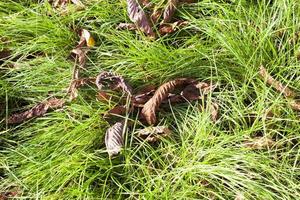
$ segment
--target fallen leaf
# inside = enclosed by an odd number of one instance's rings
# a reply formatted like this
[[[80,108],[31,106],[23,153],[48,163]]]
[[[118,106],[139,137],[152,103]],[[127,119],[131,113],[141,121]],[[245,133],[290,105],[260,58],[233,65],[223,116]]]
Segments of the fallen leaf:
[[[211,114],[211,118],[213,122],[216,122],[218,118],[219,105],[218,104],[213,102],[212,104],[211,102],[210,110]]]
[[[178,0],[168,0],[168,2],[164,11],[163,15],[163,19],[161,23],[162,24],[168,23],[172,20],[174,13],[175,13],[178,2]]]
[[[190,101],[199,99],[204,95],[206,95],[213,91],[216,87],[217,86],[213,85],[203,82],[196,82],[194,83],[189,85],[184,88],[181,94],[184,98]]]
[[[148,85],[150,86],[147,86],[142,90],[137,93],[139,94],[134,95],[132,98],[132,102],[133,106],[138,107],[143,107],[144,105],[154,94],[156,87],[152,85]]]
[[[70,3],[70,1],[77,6],[81,8],[85,7],[84,6],[83,3],[79,0],[52,0],[48,2],[52,3],[53,7],[56,8],[60,7],[63,8],[69,3]]]
[[[193,79],[183,78],[179,78],[165,83],[158,88],[151,99],[145,104],[141,112],[141,116],[146,120],[149,125],[152,125],[156,123],[156,111],[159,107],[162,102],[168,97],[169,93],[175,89],[175,88],[180,86],[187,85],[194,83],[196,81]]]
[[[267,81],[267,83],[277,90],[278,91],[283,94],[284,94],[285,97],[295,97],[296,95],[294,91],[293,91],[289,88],[273,78],[262,65],[260,68],[260,69],[259,73],[262,78]]]
[[[38,117],[42,116],[50,109],[55,109],[60,108],[64,105],[65,101],[62,99],[52,98],[48,100],[38,104],[29,110],[26,111],[21,113],[14,114],[7,119],[7,123],[10,124],[16,124],[21,123],[30,119],[34,117]]]
[[[155,127],[148,127],[137,131],[137,136],[148,142],[155,142],[161,140],[161,138],[167,137],[171,135],[171,130],[166,127],[167,126],[157,126]]]
[[[252,149],[256,149],[259,150],[271,148],[273,146],[274,146],[275,143],[276,142],[271,139],[267,137],[256,137],[251,140],[247,141],[242,145],[244,146]]]
[[[123,136],[124,122],[118,122],[114,124],[114,125],[107,129],[105,137],[105,143],[107,151],[110,157],[117,155],[121,150],[122,146],[123,148],[124,141]]]
[[[188,23],[189,22],[180,20],[170,24],[161,24],[159,28],[159,32],[161,36],[162,35],[169,34],[174,32],[178,29],[187,25]]]
[[[116,106],[110,110],[105,114],[104,113],[104,118],[107,119],[111,116],[114,115],[114,116],[116,115],[120,115],[118,116],[123,115],[127,114],[126,113],[126,109],[127,110],[125,105],[118,105]]]
[[[133,30],[137,30],[137,28],[135,24],[131,23],[120,23],[117,27],[118,30],[124,30],[122,29]]]
[[[98,100],[104,102],[110,101],[108,100],[111,98],[110,95],[107,94],[107,92],[101,91],[99,91],[97,97]]]
[[[95,41],[93,37],[91,36],[90,32],[85,29],[81,29],[80,31],[79,29],[79,33],[80,39],[77,46],[75,47],[77,48],[84,47],[82,46],[93,47],[95,45]]]
[[[127,0],[127,10],[129,17],[132,22],[136,24],[137,27],[147,35],[153,38],[155,38],[155,34],[152,29],[151,25],[146,14],[137,1],[138,0]]]
[[[125,81],[123,77],[116,75],[115,74],[111,72],[103,71],[97,76],[96,80],[96,84],[99,90],[101,91],[106,83],[112,90],[114,90],[121,89],[129,95],[132,96],[132,89],[130,85]]]
[[[77,98],[78,94],[78,88],[79,88],[84,85],[93,84],[94,84],[95,80],[95,78],[84,78],[80,79],[74,79],[70,85],[68,89],[68,94],[70,94],[70,101],[75,100],[73,99]]]
[[[154,9],[154,10],[151,15],[150,18],[153,24],[156,24],[161,16],[162,14],[162,9]]]
[[[290,102],[290,105],[293,110],[300,111],[300,101],[294,100]]]

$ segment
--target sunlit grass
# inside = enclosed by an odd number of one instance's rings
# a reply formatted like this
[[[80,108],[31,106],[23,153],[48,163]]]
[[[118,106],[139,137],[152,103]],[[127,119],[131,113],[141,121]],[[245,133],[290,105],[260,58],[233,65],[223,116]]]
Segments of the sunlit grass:
[[[0,193],[17,189],[21,198],[63,199],[232,199],[241,194],[247,199],[300,199],[299,114],[289,107],[285,98],[267,85],[258,75],[259,66],[263,64],[274,77],[295,90],[299,95],[300,81],[300,65],[297,55],[300,50],[300,40],[295,36],[300,30],[300,2],[290,0],[234,1],[203,0],[193,4],[181,5],[176,15],[188,21],[189,25],[176,33],[151,41],[139,33],[116,30],[117,23],[129,21],[126,12],[126,1],[83,1],[87,9],[62,15],[43,1],[2,1],[0,3],[0,50],[10,48],[13,56],[0,65]],[[109,125],[101,116],[113,106],[96,100],[96,88],[86,87],[80,90],[78,98],[61,109],[16,126],[7,126],[2,119],[14,112],[21,111],[53,95],[63,97],[70,82],[73,63],[68,57],[71,49],[77,44],[78,38],[73,30],[79,27],[89,29],[96,41],[96,46],[89,51],[86,69],[81,76],[94,76],[103,70],[112,70],[122,75],[137,89],[149,84],[159,84],[176,77],[191,77],[218,84],[216,91],[209,95],[207,101],[217,102],[220,108],[218,122],[212,123],[208,107],[202,111],[198,107],[207,105],[200,101],[190,104],[174,105],[159,114],[160,124],[167,124],[172,131],[172,136],[153,146],[136,138],[136,129],[142,128],[138,123],[127,131],[125,148],[117,158],[110,161],[105,151],[104,134]],[[272,138],[275,142],[274,146],[261,150],[251,150],[243,144],[257,136]],[[265,117],[267,110],[271,110],[275,115],[270,120]],[[132,115],[129,120],[135,121],[136,116]]]

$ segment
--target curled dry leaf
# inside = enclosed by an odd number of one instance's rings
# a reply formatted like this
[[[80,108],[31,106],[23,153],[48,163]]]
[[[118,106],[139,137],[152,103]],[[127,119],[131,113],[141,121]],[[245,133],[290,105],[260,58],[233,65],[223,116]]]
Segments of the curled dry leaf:
[[[78,46],[77,44],[76,48],[87,46],[88,47],[93,47],[95,45],[95,41],[93,37],[91,36],[90,32],[85,29],[83,29],[79,31],[80,40],[79,41]]]
[[[172,131],[165,126],[157,126],[155,127],[148,127],[137,131],[137,136],[141,138],[148,142],[155,142],[161,140],[161,138],[170,136]]]
[[[84,85],[93,84],[94,84],[95,80],[95,78],[83,78],[81,79],[74,79],[71,83],[69,87],[68,92],[70,95],[70,99],[71,101],[75,99],[76,97],[77,99],[78,93],[78,88],[79,88]]]
[[[55,109],[60,108],[64,105],[65,101],[62,99],[52,98],[48,100],[38,104],[32,108],[24,112],[20,113],[14,114],[7,119],[7,123],[10,124],[16,124],[21,123],[34,117],[38,117],[42,116],[50,109]]]
[[[164,11],[163,15],[163,19],[161,23],[162,24],[171,22],[171,21],[176,10],[177,4],[178,4],[178,0],[168,0],[168,2]]]
[[[132,89],[130,85],[125,81],[123,77],[116,75],[115,74],[111,72],[103,71],[97,76],[96,80],[96,84],[99,90],[102,90],[105,84],[108,84],[109,88],[113,90],[121,89],[129,95],[132,96]]]
[[[259,75],[264,79],[266,79],[267,83],[277,90],[278,91],[284,94],[285,97],[295,97],[295,92],[293,91],[289,88],[273,78],[262,65],[260,68]]]
[[[150,85],[146,87],[141,91],[137,94],[132,97],[132,100],[133,106],[138,107],[143,107],[146,102],[152,97],[155,91],[156,87],[152,85]]]
[[[107,151],[110,157],[119,154],[124,143],[123,132],[124,126],[124,122],[118,122],[114,124],[114,125],[107,129],[105,137],[105,143]]]
[[[156,123],[156,112],[162,102],[168,97],[169,93],[173,91],[176,87],[179,87],[184,85],[188,85],[193,83],[196,81],[193,79],[183,78],[179,78],[165,83],[158,88],[151,99],[145,104],[141,112],[141,116],[146,120],[148,124],[152,125]]]
[[[155,33],[153,32],[151,24],[146,14],[139,4],[138,1],[139,0],[127,0],[127,10],[129,17],[132,22],[136,24],[137,27],[147,35],[154,38],[155,37]]]
[[[257,137],[253,139],[245,142],[243,145],[244,146],[252,149],[256,149],[259,150],[271,148],[273,146],[274,146],[275,143],[276,142],[271,139],[267,137]]]

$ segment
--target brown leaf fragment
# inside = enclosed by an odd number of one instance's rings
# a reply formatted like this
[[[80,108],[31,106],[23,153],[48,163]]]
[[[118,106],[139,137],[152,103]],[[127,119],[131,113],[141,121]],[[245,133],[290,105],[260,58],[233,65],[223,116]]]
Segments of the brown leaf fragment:
[[[198,1],[196,0],[179,0],[179,3],[196,3]]]
[[[159,32],[161,36],[162,35],[169,34],[174,32],[180,28],[185,26],[189,23],[186,21],[179,20],[181,21],[177,21],[171,24],[161,24],[159,28]]]
[[[125,92],[130,96],[132,96],[132,89],[130,85],[126,82],[124,78],[111,72],[103,71],[97,76],[96,80],[96,84],[99,90],[103,90],[104,85],[108,85],[112,90],[122,89],[124,93]]]
[[[18,124],[28,120],[34,117],[38,117],[42,116],[50,109],[55,109],[60,108],[64,105],[65,101],[62,99],[52,98],[48,100],[38,104],[32,108],[24,112],[20,113],[14,114],[7,119],[7,123],[10,124]]]
[[[16,191],[8,191],[6,192],[1,192],[0,195],[0,200],[7,200],[15,198],[18,194],[18,192]]]
[[[144,105],[154,94],[156,87],[152,85],[148,85],[150,86],[147,86],[140,91],[139,90],[138,94],[134,95],[132,98],[132,100],[133,106],[138,107],[143,107]]]
[[[273,78],[262,65],[260,68],[260,69],[259,73],[261,77],[262,78],[266,80],[268,84],[272,86],[274,88],[279,92],[281,93],[286,97],[295,97],[296,95],[294,91],[293,91],[289,88]]]
[[[141,0],[141,5],[142,3],[143,7],[147,8],[151,8],[155,5],[153,3],[148,0]]]
[[[106,92],[102,91],[99,91],[97,95],[97,99],[102,102],[106,102],[109,101],[110,97],[111,99],[110,94],[109,96]]]
[[[151,99],[145,104],[141,112],[141,117],[145,119],[149,125],[152,125],[156,123],[156,112],[162,102],[168,97],[169,93],[173,91],[176,87],[179,87],[184,85],[188,85],[194,83],[195,81],[194,79],[184,78],[179,78],[165,83],[158,88]]]
[[[137,30],[137,28],[135,24],[131,23],[120,23],[117,27],[118,30],[125,30],[123,29],[128,30]]]
[[[89,47],[93,47],[95,45],[95,41],[93,37],[91,35],[89,31],[85,29],[82,29],[78,31],[79,33],[80,39],[77,46],[76,47],[76,48],[80,48],[85,46]]]
[[[68,89],[68,93],[70,94],[70,101],[71,101],[77,98],[78,94],[78,88],[82,87],[82,86],[90,84],[94,84],[95,80],[95,78],[91,78],[74,79],[71,83]]]
[[[300,101],[294,100],[290,102],[290,105],[292,109],[296,111],[300,111]]]
[[[163,19],[161,23],[162,24],[171,22],[171,21],[176,10],[177,4],[178,4],[178,0],[168,0],[168,2],[165,8],[163,15]]]
[[[208,94],[214,90],[216,86],[214,85],[209,84],[204,82],[198,82],[191,84],[185,87],[181,93],[181,94],[186,100],[190,101],[200,99],[203,95],[207,95]]]
[[[214,122],[216,122],[218,118],[219,105],[218,104],[213,102],[213,104],[212,102],[210,108],[211,116],[211,120]]]
[[[114,124],[114,125],[107,129],[105,137],[105,141],[106,149],[110,157],[117,155],[121,151],[121,147],[122,149],[124,143],[123,132],[124,126],[124,122],[118,122]]]
[[[153,24],[156,24],[161,16],[162,14],[162,9],[154,9],[154,10],[151,15],[150,18]]]
[[[118,105],[116,106],[110,110],[105,114],[104,113],[104,118],[106,119],[113,115],[117,115],[121,116],[119,115],[124,115],[126,114],[126,110],[127,110],[125,105]]]
[[[271,139],[267,137],[257,137],[247,141],[243,144],[243,146],[253,149],[259,150],[271,148],[273,146],[274,146],[275,143],[276,142]]]
[[[71,2],[77,6],[81,8],[85,8],[84,7],[83,3],[79,0],[50,0],[50,4],[51,2],[54,8],[62,7],[61,8],[67,7],[66,6],[67,4]]]
[[[146,14],[138,2],[138,0],[127,0],[127,9],[128,15],[131,21],[136,24],[137,27],[147,35],[153,38],[155,38],[155,34],[152,29],[151,24]]]
[[[4,49],[0,51],[0,62],[1,60],[5,60],[8,59],[11,55],[12,53],[13,52],[7,49]]]
[[[137,131],[137,136],[148,142],[155,142],[161,140],[161,138],[167,137],[171,135],[171,130],[169,129],[165,126],[157,126],[155,127],[148,127]]]

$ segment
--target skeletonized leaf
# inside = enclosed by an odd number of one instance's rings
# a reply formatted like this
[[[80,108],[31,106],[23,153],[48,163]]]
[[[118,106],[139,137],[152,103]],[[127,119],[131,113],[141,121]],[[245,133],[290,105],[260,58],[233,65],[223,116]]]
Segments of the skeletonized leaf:
[[[153,31],[150,23],[148,18],[146,14],[139,4],[137,0],[127,0],[127,9],[128,15],[130,19],[133,23],[135,23],[138,28],[149,36],[151,37],[155,37],[155,33]]]
[[[281,93],[283,93],[285,97],[295,97],[296,95],[294,91],[293,91],[289,88],[273,78],[262,65],[260,68],[260,69],[259,73],[261,77],[262,78],[266,80],[268,84],[272,86],[274,88]]]
[[[96,80],[96,84],[99,90],[102,90],[105,84],[106,85],[107,85],[113,90],[121,89],[129,95],[132,96],[132,89],[130,85],[125,81],[123,77],[116,75],[115,74],[111,72],[103,71],[97,76]]]
[[[171,134],[171,130],[167,128],[169,127],[163,126],[158,126],[154,127],[148,127],[137,131],[137,136],[141,138],[148,142],[155,142],[161,140],[161,138],[170,136]]]
[[[178,4],[178,0],[168,0],[168,2],[164,11],[163,15],[163,19],[161,23],[162,24],[171,22],[171,21],[176,10],[177,4]]]
[[[271,139],[267,137],[255,137],[257,138],[253,138],[253,139],[248,141],[243,144],[243,146],[253,149],[255,149],[259,150],[271,148],[273,146],[274,146],[275,143],[276,142]]]
[[[193,79],[183,78],[179,78],[165,83],[158,88],[153,96],[144,106],[141,112],[141,116],[147,121],[147,123],[151,125],[156,123],[156,111],[159,107],[162,102],[168,97],[169,93],[173,91],[176,87],[179,87],[184,85],[188,85],[193,83],[196,81]]]
[[[20,113],[14,114],[8,118],[7,123],[10,124],[16,124],[21,123],[34,117],[39,117],[44,115],[49,109],[53,109],[60,108],[64,105],[65,101],[62,99],[52,98],[44,102],[38,104],[32,108],[24,112]]]
[[[107,129],[105,137],[105,143],[107,151],[110,157],[111,157],[118,154],[123,146],[124,142],[123,136],[124,122],[118,122],[114,124],[114,125]]]

